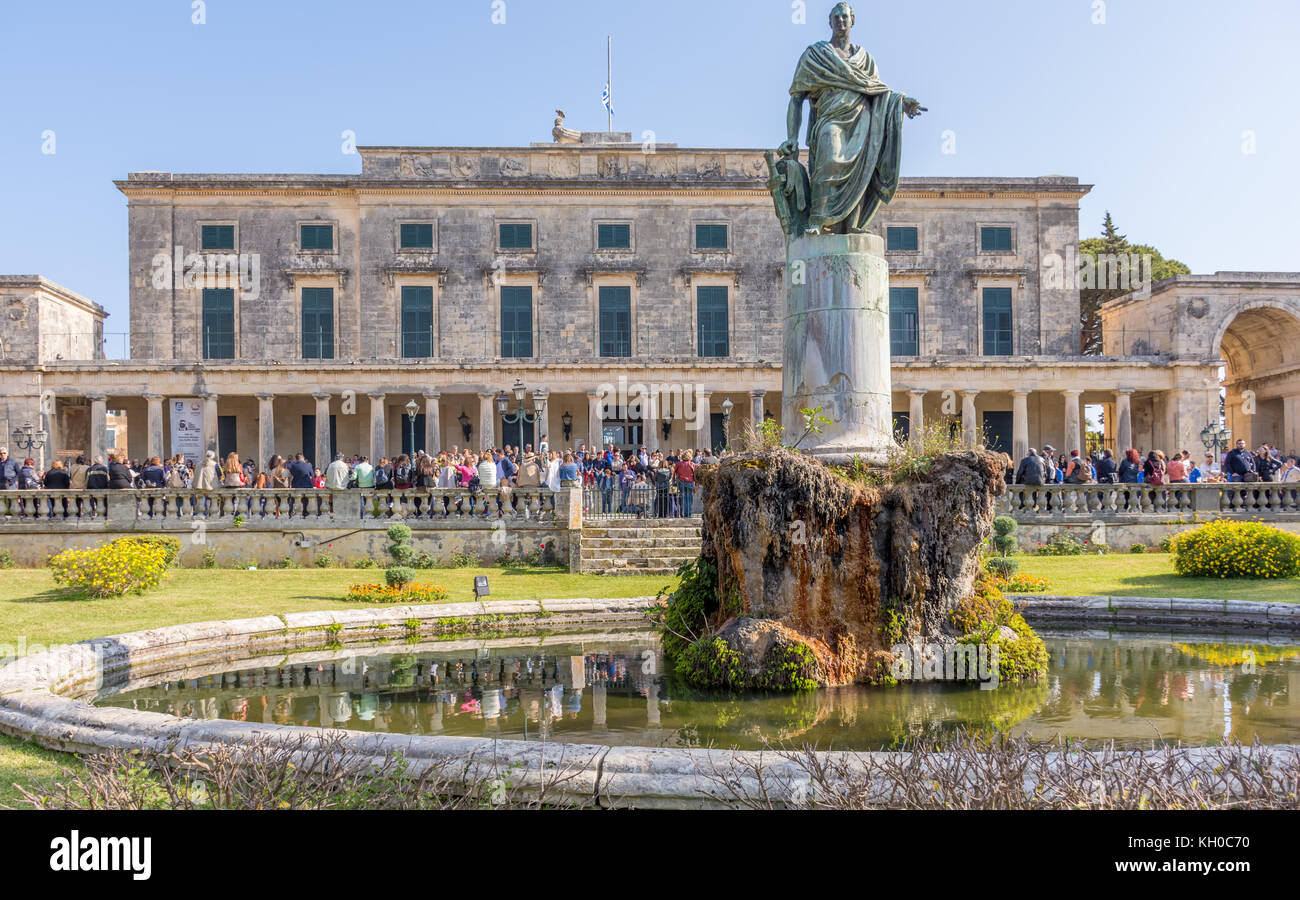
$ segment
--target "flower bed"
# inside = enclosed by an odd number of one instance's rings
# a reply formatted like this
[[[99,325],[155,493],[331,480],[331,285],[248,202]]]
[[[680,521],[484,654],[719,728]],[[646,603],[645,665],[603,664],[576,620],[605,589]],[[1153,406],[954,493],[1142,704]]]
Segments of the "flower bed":
[[[348,602],[359,603],[429,603],[445,601],[448,597],[447,588],[427,583],[409,582],[401,585],[391,586],[380,584],[353,584],[349,586],[346,598]]]

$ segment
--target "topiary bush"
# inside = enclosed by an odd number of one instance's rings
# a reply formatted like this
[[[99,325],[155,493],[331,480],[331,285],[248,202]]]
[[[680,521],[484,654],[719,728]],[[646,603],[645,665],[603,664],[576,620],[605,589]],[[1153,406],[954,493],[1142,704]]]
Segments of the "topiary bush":
[[[1008,578],[1019,571],[1019,563],[1016,559],[1008,557],[992,557],[985,561],[985,570],[996,577],[1001,578]]]
[[[388,586],[393,587],[403,587],[415,580],[417,576],[415,570],[409,567],[401,566],[389,566],[385,571],[385,579]]]
[[[1016,533],[1018,529],[1018,524],[1015,519],[1009,516],[997,516],[993,522],[994,535],[991,540],[994,549],[1003,557],[1008,557],[1018,549],[1018,543]]]
[[[1258,523],[1249,522],[1217,521],[1177,536],[1172,542],[1176,570],[1183,575],[1224,578],[1284,578],[1300,576],[1300,536]]]

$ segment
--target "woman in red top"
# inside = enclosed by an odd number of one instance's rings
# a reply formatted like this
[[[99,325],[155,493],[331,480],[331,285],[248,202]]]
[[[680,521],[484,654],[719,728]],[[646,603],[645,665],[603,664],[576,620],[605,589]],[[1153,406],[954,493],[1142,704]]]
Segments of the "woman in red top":
[[[693,461],[691,450],[686,450],[682,457],[673,467],[673,476],[679,490],[682,516],[690,518],[693,514],[693,499],[695,488],[695,473],[696,465]]]

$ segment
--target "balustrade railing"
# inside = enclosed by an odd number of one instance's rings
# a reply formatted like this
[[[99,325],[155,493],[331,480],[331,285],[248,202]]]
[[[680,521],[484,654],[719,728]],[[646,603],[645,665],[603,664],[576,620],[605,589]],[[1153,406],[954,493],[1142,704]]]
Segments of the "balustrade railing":
[[[443,522],[490,528],[503,519],[519,523],[569,523],[570,489],[555,492],[543,487],[471,490],[467,488],[322,490],[318,489],[221,489],[206,491],[178,489],[38,490],[0,490],[0,525],[37,524],[55,527],[142,528],[187,528],[195,520],[215,525],[279,528],[356,524],[365,527],[405,522],[435,526]]]
[[[999,503],[1000,510],[1022,520],[1052,520],[1072,517],[1181,516],[1246,518],[1291,517],[1300,518],[1300,485],[1259,482],[1251,483],[1181,484],[1160,485],[1140,484],[1038,485],[1011,485]]]

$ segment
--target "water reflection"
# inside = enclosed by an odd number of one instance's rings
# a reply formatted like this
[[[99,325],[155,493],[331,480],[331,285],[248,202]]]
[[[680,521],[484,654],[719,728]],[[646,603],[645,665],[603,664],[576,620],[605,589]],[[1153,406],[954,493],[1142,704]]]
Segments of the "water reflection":
[[[1300,695],[1300,647],[1250,647],[1123,637],[1049,637],[1050,670],[1039,683],[983,691],[973,686],[906,684],[891,688],[844,687],[795,696],[733,697],[696,693],[663,676],[663,659],[651,633],[629,632],[623,639],[556,643],[541,649],[453,650],[427,644],[415,652],[364,651],[363,655],[218,673],[195,679],[162,682],[99,698],[96,703],[191,717],[345,728],[362,731],[621,744],[755,748],[784,743],[863,749],[896,747],[909,740],[947,737],[959,729],[1144,744],[1154,739],[1200,744],[1229,739],[1300,744],[1300,710],[1290,701]]]

